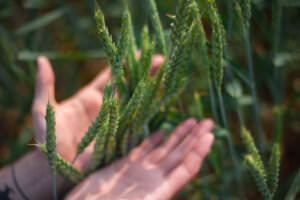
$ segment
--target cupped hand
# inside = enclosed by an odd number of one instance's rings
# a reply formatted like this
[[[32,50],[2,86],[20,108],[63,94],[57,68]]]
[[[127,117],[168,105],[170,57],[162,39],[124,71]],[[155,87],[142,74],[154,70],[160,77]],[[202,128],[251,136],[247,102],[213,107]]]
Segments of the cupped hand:
[[[160,131],[153,134],[127,156],[118,161],[112,165],[98,171],[91,175],[82,183],[75,188],[67,197],[68,200],[100,199],[107,200],[167,200],[172,197],[198,173],[204,159],[209,152],[215,136],[210,133],[213,127],[213,122],[210,120],[204,120],[198,124],[195,119],[189,119],[177,127],[170,137],[163,145],[159,145],[165,133]]]
[[[107,69],[96,77],[92,82],[85,86],[72,97],[64,101],[58,103],[55,99],[55,77],[49,60],[45,57],[39,57],[37,62],[38,66],[36,81],[35,95],[32,110],[33,121],[35,136],[37,143],[43,143],[45,140],[45,134],[46,128],[45,117],[46,107],[49,99],[55,111],[56,124],[57,150],[60,155],[65,159],[71,162],[76,155],[76,151],[77,145],[87,130],[89,126],[96,117],[102,103],[103,89],[107,81],[110,77],[110,70]],[[74,165],[80,169],[84,169],[87,165],[92,151],[92,144],[78,157]],[[160,66],[163,61],[163,56],[157,55],[152,58],[152,69],[154,70]]]

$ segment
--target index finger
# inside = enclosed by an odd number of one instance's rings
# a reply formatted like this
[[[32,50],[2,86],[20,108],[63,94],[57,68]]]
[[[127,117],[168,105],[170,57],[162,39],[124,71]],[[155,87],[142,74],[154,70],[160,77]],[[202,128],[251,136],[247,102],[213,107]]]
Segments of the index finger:
[[[107,82],[107,81],[111,79],[111,72],[110,67],[107,67],[107,68],[100,72],[99,75],[98,74],[96,78],[94,78],[94,79],[91,83],[91,87],[92,87],[97,90],[101,92],[102,92]]]

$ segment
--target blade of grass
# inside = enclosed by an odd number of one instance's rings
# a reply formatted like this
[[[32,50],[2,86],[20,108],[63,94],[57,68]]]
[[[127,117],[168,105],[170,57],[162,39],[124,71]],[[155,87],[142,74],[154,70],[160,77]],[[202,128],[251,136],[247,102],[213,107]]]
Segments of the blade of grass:
[[[96,58],[106,58],[106,56],[103,50],[99,49],[93,49],[95,50],[79,51],[66,52],[50,51],[40,51],[36,52],[34,51],[30,51],[24,50],[19,52],[18,57],[19,60],[24,61],[35,61],[38,57],[42,55],[47,57],[52,60],[59,60],[63,59],[76,60],[86,60]]]
[[[285,198],[285,200],[294,200],[295,198],[300,185],[300,168],[299,166],[298,171],[293,181],[287,194]]]
[[[54,21],[58,19],[67,13],[69,9],[65,7],[61,8],[60,8],[53,11],[44,16],[38,18],[30,22],[25,24],[18,28],[15,32],[16,35],[19,36],[26,34],[41,28],[48,25]]]

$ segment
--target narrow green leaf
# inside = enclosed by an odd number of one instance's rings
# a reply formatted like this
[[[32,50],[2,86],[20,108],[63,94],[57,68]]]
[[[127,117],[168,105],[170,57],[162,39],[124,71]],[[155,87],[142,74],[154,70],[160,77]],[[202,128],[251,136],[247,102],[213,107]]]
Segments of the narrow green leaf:
[[[23,35],[39,29],[48,25],[61,17],[66,14],[69,10],[70,9],[63,7],[65,8],[60,8],[51,12],[44,16],[38,18],[28,23],[23,25],[17,29],[15,33],[18,35]]]
[[[297,171],[297,174],[296,174],[294,179],[287,194],[285,198],[285,200],[294,200],[299,189],[300,185],[300,166]]]

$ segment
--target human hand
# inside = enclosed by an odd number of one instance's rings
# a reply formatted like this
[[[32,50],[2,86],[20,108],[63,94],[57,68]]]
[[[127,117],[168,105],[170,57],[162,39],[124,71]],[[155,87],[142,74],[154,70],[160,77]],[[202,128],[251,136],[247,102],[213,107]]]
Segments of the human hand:
[[[91,123],[96,117],[102,103],[103,90],[107,81],[110,77],[110,71],[107,69],[99,75],[90,83],[84,87],[72,97],[59,103],[55,99],[55,91],[54,87],[55,77],[49,60],[45,57],[38,57],[38,69],[36,81],[35,95],[32,110],[33,122],[36,141],[42,144],[45,140],[46,125],[45,118],[46,107],[49,100],[54,108],[56,121],[56,133],[57,151],[62,157],[70,162],[73,160],[76,154],[77,146],[83,136]],[[75,166],[80,169],[84,169],[88,163],[93,149],[91,144],[78,158],[75,163]],[[152,69],[155,70],[163,63],[163,56],[157,55],[152,58]]]
[[[164,132],[159,131],[153,134],[127,156],[118,161],[114,164],[98,171],[88,177],[84,182],[79,185],[67,196],[67,200],[87,199],[91,200],[95,199],[112,200],[165,200],[170,199],[185,185],[196,175],[200,168],[204,159],[208,153],[214,140],[214,136],[210,132],[214,126],[212,120],[204,120],[197,124],[196,119],[189,119],[178,126],[167,141],[163,145],[159,146],[160,142],[164,136]]]

